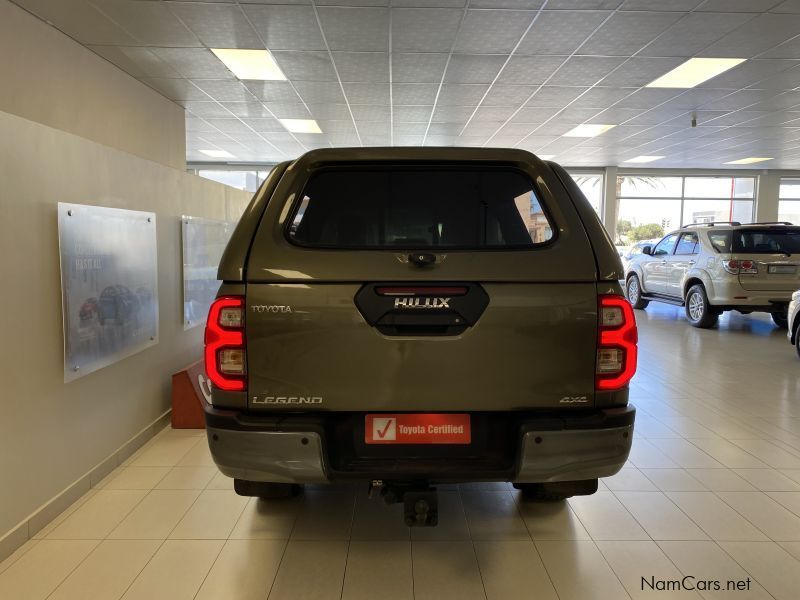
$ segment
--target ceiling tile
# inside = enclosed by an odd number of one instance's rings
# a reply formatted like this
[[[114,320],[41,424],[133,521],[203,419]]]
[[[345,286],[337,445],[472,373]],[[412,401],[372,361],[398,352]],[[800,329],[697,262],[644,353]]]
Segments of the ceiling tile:
[[[48,21],[63,32],[84,44],[106,44],[134,46],[143,43],[129,33],[121,26],[98,10],[87,0],[74,0],[70,2],[47,0],[15,0],[17,4]]]
[[[346,104],[318,104],[308,103],[308,107],[315,119],[320,120],[351,120],[351,116]]]
[[[438,104],[456,106],[475,106],[480,100],[488,88],[486,84],[444,84],[439,95]]]
[[[562,108],[574,100],[590,88],[583,87],[546,86],[542,86],[532,99],[527,102],[525,106],[532,107],[555,107]]]
[[[543,84],[567,58],[566,56],[518,56],[514,55],[509,61],[498,78],[497,83],[504,84],[513,84],[536,85]]]
[[[108,18],[124,27],[125,31],[142,44],[160,46],[201,46],[200,41],[169,9],[168,5],[163,2],[149,2],[130,0],[103,0],[101,10]]]
[[[609,87],[638,87],[646,85],[684,62],[684,58],[647,58],[638,56],[627,59],[623,65],[612,72],[601,81],[601,85]]]
[[[199,39],[205,46],[217,48],[262,48],[263,44],[238,5],[230,4],[190,2],[166,2],[167,6]]]
[[[664,33],[641,50],[640,55],[645,56],[660,56],[688,58],[754,18],[752,14],[740,13],[692,13],[684,16]]]
[[[298,6],[242,4],[243,9],[264,41],[269,50],[302,50],[309,51],[326,49],[312,6]]]
[[[331,7],[319,7],[318,11],[325,37],[331,50],[356,51],[387,51],[389,47],[389,11],[383,8]]]
[[[304,105],[299,103],[291,103],[269,102],[264,105],[279,119],[285,119],[289,118],[294,119],[307,119],[312,118],[308,108]]]
[[[393,108],[393,118],[395,123],[407,123],[428,122],[430,119],[433,106],[407,106],[395,105]]]
[[[430,8],[432,9],[392,9],[392,52],[449,52],[453,45],[460,21],[464,11],[456,10]]]
[[[361,83],[345,83],[344,86],[347,101],[352,104],[378,104],[389,105],[389,84]]]
[[[581,53],[586,54],[620,56],[631,56],[656,38],[680,18],[682,13],[648,12],[622,12],[614,15],[579,49]]]
[[[342,104],[346,103],[340,84],[337,82],[295,82],[295,90],[306,104]]]
[[[439,86],[436,84],[416,84],[398,83],[392,85],[392,102],[397,104],[406,105],[431,105],[435,102],[436,96]]]
[[[354,104],[350,106],[360,132],[361,128],[361,123],[367,121],[373,122],[378,121],[384,122],[388,124],[390,113],[388,105],[364,105]]]
[[[441,82],[447,60],[447,54],[415,54],[401,53],[392,55],[392,81],[400,83],[437,83]]]
[[[502,10],[468,10],[461,27],[455,47],[456,52],[466,54],[481,54],[508,53],[512,51],[533,19],[535,13],[524,11]]]
[[[524,55],[568,55],[574,52],[585,40],[588,35],[599,26],[610,13],[603,11],[554,11],[542,12],[518,48],[515,54]]]
[[[619,57],[573,56],[560,68],[554,74],[547,83],[551,85],[591,86],[597,83],[610,72],[621,65],[626,59]]]
[[[537,90],[539,86],[532,85],[528,86],[524,85],[503,85],[495,84],[489,91],[483,100],[482,104],[486,106],[510,106],[517,108],[526,102]]]
[[[731,12],[759,12],[766,11],[780,4],[782,0],[707,0],[698,7],[698,11],[720,12],[724,11]]]
[[[320,51],[305,52],[293,51],[272,51],[273,57],[287,78],[293,81],[337,81],[336,75],[328,53]]]
[[[343,82],[366,82],[389,83],[389,52],[333,52],[334,61],[340,77]]]
[[[162,78],[152,78],[148,77],[140,80],[171,100],[179,101],[190,100],[210,100],[209,96],[200,90],[188,80],[184,79]]]
[[[150,49],[160,60],[169,65],[183,77],[190,79],[234,79],[233,73],[209,50],[205,48],[166,48],[154,47]]]
[[[776,46],[796,36],[800,28],[800,15],[778,14],[760,14],[734,31],[725,36],[715,43],[701,51],[699,55],[705,57],[728,57],[751,58]]]
[[[506,55],[474,55],[456,54],[452,56],[447,68],[445,79],[446,83],[491,83],[494,79],[507,59]]]

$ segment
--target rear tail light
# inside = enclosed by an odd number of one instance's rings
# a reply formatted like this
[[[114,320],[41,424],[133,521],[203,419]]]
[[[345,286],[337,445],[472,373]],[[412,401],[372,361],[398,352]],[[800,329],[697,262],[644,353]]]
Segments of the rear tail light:
[[[723,260],[722,263],[723,268],[729,273],[734,275],[741,274],[757,274],[758,272],[757,264],[751,260],[740,260],[733,259],[729,260]]]
[[[245,305],[243,296],[224,296],[216,299],[211,306],[205,330],[205,351],[204,356],[206,373],[213,384],[221,390],[230,391],[244,391],[246,387],[246,354],[244,332]]]
[[[596,362],[595,387],[599,391],[611,391],[625,388],[636,372],[638,334],[633,311],[629,302],[621,296],[601,295],[599,299],[598,314],[598,344]]]

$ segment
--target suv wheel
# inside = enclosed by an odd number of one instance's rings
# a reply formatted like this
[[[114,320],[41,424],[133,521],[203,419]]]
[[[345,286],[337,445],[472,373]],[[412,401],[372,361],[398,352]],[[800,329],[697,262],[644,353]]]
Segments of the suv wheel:
[[[598,488],[598,479],[585,480],[541,483],[512,483],[513,487],[521,491],[523,498],[530,501],[551,502],[561,501],[567,498],[578,495],[590,495],[595,493]]]
[[[786,311],[781,312],[777,312],[771,313],[772,320],[776,326],[782,329],[788,329],[788,315]]]
[[[628,279],[626,287],[626,294],[629,301],[634,309],[644,309],[649,305],[649,301],[642,298],[641,286],[637,275],[633,274]]]
[[[701,328],[709,328],[714,326],[717,322],[718,318],[718,314],[709,303],[704,287],[700,284],[695,284],[688,291],[685,300],[685,310],[687,319],[691,325]]]
[[[258,482],[239,479],[234,479],[234,490],[239,496],[258,497],[264,499],[272,499],[293,497],[299,495],[302,491],[302,486],[297,484],[262,482]]]

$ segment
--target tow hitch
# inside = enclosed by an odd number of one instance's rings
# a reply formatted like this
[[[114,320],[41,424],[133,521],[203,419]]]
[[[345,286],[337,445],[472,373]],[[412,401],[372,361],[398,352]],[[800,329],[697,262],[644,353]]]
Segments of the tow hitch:
[[[438,498],[436,488],[425,484],[415,484],[385,483],[381,480],[375,480],[370,483],[369,498],[381,498],[387,505],[404,502],[404,522],[410,527],[436,526],[438,522]]]

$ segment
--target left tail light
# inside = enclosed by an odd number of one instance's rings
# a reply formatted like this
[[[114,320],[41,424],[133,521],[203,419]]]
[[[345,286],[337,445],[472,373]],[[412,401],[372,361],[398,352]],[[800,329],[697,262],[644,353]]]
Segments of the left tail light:
[[[599,299],[598,314],[598,338],[595,383],[596,391],[612,391],[624,388],[630,381],[636,372],[638,334],[633,311],[629,302],[621,296],[609,295],[601,295]]]
[[[205,370],[212,383],[221,390],[230,391],[244,391],[246,387],[245,311],[244,298],[240,296],[225,296],[216,299],[211,305],[205,331]]]

